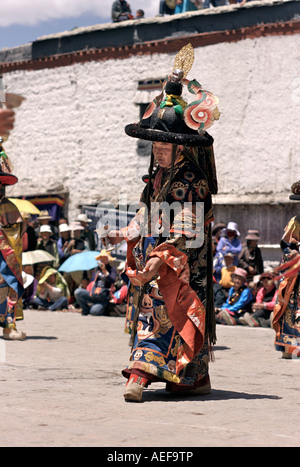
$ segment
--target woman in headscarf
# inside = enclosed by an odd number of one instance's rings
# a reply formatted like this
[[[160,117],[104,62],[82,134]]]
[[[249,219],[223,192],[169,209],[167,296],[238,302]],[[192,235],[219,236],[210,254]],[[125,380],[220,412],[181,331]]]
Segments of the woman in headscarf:
[[[40,306],[51,311],[55,311],[59,309],[68,309],[68,300],[70,296],[68,286],[65,280],[61,274],[55,269],[47,265],[42,271],[38,283],[36,293],[36,297],[33,299],[32,304],[35,308],[36,307]]]

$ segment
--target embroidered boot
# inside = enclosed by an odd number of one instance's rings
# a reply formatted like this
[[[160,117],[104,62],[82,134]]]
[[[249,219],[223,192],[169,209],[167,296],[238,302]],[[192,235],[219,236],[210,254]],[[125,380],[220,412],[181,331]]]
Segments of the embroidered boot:
[[[144,387],[146,386],[148,382],[147,378],[134,374],[132,374],[129,378],[127,383],[126,386],[124,393],[123,393],[125,400],[130,401],[137,402],[141,402]]]
[[[182,384],[178,384],[169,382],[166,385],[166,391],[167,391],[173,394],[183,395],[206,395],[211,393],[211,385],[209,376],[207,376],[207,377],[191,386],[186,385]]]
[[[26,338],[26,333],[25,333],[22,331],[17,331],[17,329],[13,328],[4,328],[3,331],[3,339],[6,340],[25,340]]]

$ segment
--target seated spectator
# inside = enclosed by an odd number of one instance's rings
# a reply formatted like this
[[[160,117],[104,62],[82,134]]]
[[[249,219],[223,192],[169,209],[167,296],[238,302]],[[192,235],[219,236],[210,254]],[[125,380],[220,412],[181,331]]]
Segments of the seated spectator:
[[[28,251],[32,251],[36,249],[37,242],[37,238],[34,229],[30,224],[30,220],[31,216],[29,213],[22,212],[21,214],[23,219],[24,225],[24,229],[26,229],[22,237],[23,248],[23,252]]]
[[[52,263],[53,268],[58,268],[60,263],[58,251],[57,246],[57,242],[51,238],[52,234],[52,231],[49,225],[41,225],[40,230],[40,237],[41,237],[37,244],[37,249],[44,250],[51,254],[55,259]]]
[[[115,0],[112,5],[112,21],[115,22],[120,22],[126,20],[133,19],[133,16],[132,16],[130,7],[126,0]]]
[[[32,306],[32,302],[34,299],[36,293],[38,282],[38,281],[34,276],[34,270],[32,265],[24,265],[23,268],[22,274],[24,285],[24,293],[22,297],[23,304],[23,308],[31,308]]]
[[[264,269],[262,256],[260,248],[258,246],[259,236],[259,232],[256,230],[248,230],[246,238],[245,236],[246,244],[242,249],[241,253],[239,257],[239,261],[238,266],[247,271],[247,281],[250,282],[255,275],[259,275],[263,273]]]
[[[112,283],[110,300],[108,308],[108,314],[111,316],[125,316],[127,309],[127,302],[126,297],[127,299],[128,290],[127,286],[124,281],[120,277],[113,285]]]
[[[195,11],[201,8],[202,6],[202,1],[200,0],[177,0],[177,2],[175,10],[175,14],[184,13],[188,11]]]
[[[212,231],[212,236],[217,240],[217,244],[218,243],[224,229],[226,229],[226,224],[225,224],[222,222],[214,224]]]
[[[175,11],[176,3],[177,0],[160,0],[159,14],[161,15],[165,15],[165,14],[169,15],[173,15]]]
[[[75,222],[83,227],[83,229],[81,233],[81,236],[85,242],[88,247],[89,250],[94,251],[96,246],[95,236],[93,231],[89,228],[90,223],[91,224],[92,220],[88,218],[88,217],[85,213],[83,214],[79,214],[76,219]]]
[[[233,264],[238,267],[238,262],[239,256],[242,250],[242,246],[239,237],[240,235],[237,224],[234,222],[229,222],[224,233],[221,237],[217,246],[217,251],[222,253],[223,255],[229,252],[233,254],[234,260]]]
[[[237,268],[232,276],[234,286],[230,288],[228,297],[225,303],[221,307],[220,309],[216,309],[217,317],[216,315],[217,322],[224,324],[234,325],[239,324],[239,319],[243,314],[251,309],[251,304],[253,297],[251,290],[247,286],[246,282],[247,276],[247,272],[241,268]]]
[[[214,299],[214,305],[216,310],[221,308],[223,304],[226,300],[227,298],[225,295],[224,290],[220,284],[215,282],[215,279],[213,283]]]
[[[71,234],[72,238],[68,246],[68,251],[70,252],[70,256],[80,253],[84,251],[88,250],[88,242],[82,238],[82,233],[84,228],[80,223],[75,222],[70,224]],[[71,271],[73,272],[63,274],[69,288],[71,297],[70,299],[70,303],[73,303],[74,299],[74,293],[76,289],[80,286],[81,281],[83,277],[83,271]]]
[[[68,309],[69,290],[66,282],[60,273],[56,269],[46,266],[43,270],[39,279],[36,292],[36,296],[32,302],[33,308],[38,308],[47,309],[51,311],[55,311],[59,309]]]
[[[221,278],[219,282],[220,285],[225,289],[230,289],[234,285],[232,277],[232,275],[237,268],[237,267],[233,265],[234,258],[232,253],[229,252],[224,255],[225,266],[221,269]]]
[[[63,223],[59,225],[59,233],[60,235],[57,243],[57,247],[60,259],[60,265],[68,258],[70,257],[71,253],[72,245],[72,241],[70,232],[71,232],[70,228],[67,224]]]
[[[80,224],[75,222],[71,225],[72,237],[73,237],[71,241],[71,249],[70,254],[73,255],[89,249],[88,244],[88,242],[83,239],[82,236],[82,232],[84,231],[84,227]]]
[[[213,276],[216,283],[220,283],[219,282],[221,278],[221,270],[225,265],[224,257],[222,253],[216,251],[217,245],[218,243],[214,236],[212,239],[213,260]]]
[[[99,267],[95,275],[93,283],[87,289],[79,288],[75,290],[75,298],[77,302],[82,310],[82,315],[86,315],[90,314],[96,316],[100,316],[105,314],[107,309],[110,297],[110,291],[112,284],[116,281],[117,273],[116,269],[109,263],[116,258],[111,257],[110,253],[103,249],[96,258],[99,263]]]
[[[271,327],[271,317],[273,310],[274,306],[276,302],[278,291],[274,282],[274,274],[265,272],[260,277],[260,282],[262,286],[258,291],[256,296],[255,301],[252,305],[252,313],[245,313],[243,317],[240,320],[241,324],[247,325],[251,327]]]
[[[43,225],[48,225],[51,229],[52,233],[51,237],[55,240],[56,240],[57,242],[59,233],[57,227],[53,225],[50,225],[50,222],[52,219],[51,215],[49,214],[48,210],[42,210],[41,212],[40,210],[40,215],[36,218],[38,225],[35,230],[35,234],[39,240],[40,232],[40,227]]]

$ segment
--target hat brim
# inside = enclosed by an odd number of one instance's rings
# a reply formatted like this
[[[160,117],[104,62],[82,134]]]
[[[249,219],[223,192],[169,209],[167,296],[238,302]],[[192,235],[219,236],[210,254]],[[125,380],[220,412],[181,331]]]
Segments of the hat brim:
[[[106,257],[111,260],[113,261],[117,258],[112,257],[110,253],[110,252],[105,251],[101,251],[95,258],[97,261],[102,257]]]
[[[196,134],[183,134],[179,133],[167,132],[160,130],[150,129],[141,127],[139,124],[128,124],[125,128],[125,132],[128,136],[145,140],[157,142],[164,142],[173,144],[193,147],[197,146],[208,147],[213,144],[214,140],[207,132],[202,135]]]
[[[13,185],[17,183],[18,182],[18,178],[15,176],[14,175],[3,172],[0,171],[0,183],[3,185]]]

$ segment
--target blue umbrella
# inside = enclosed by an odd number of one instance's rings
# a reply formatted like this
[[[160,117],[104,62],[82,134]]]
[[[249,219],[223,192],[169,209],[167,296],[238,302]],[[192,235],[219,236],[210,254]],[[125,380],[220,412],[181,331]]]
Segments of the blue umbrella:
[[[98,263],[95,258],[101,253],[98,251],[85,251],[80,253],[77,253],[65,260],[63,264],[59,268],[59,272],[69,272],[67,273],[78,271],[85,271],[93,269],[97,267]]]

